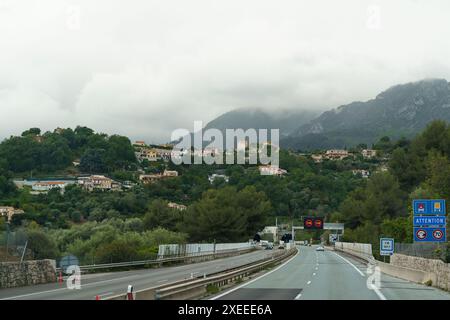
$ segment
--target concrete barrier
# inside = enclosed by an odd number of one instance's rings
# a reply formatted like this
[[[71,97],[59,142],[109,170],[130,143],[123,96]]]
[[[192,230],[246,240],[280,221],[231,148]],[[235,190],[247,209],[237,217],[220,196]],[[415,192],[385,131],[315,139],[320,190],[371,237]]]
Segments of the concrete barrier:
[[[381,272],[394,277],[413,282],[424,284],[430,282],[433,284],[437,283],[437,275],[433,272],[425,271],[391,264],[375,260],[372,254],[372,249],[370,244],[353,243],[337,242],[334,249],[343,252],[352,256],[363,260],[371,264],[379,267]]]
[[[369,263],[374,263],[375,259],[373,256],[372,252],[372,248],[371,244],[356,243],[336,242],[334,248],[336,251],[340,251],[348,254],[363,260]]]
[[[395,266],[411,268],[434,274],[436,275],[436,281],[433,281],[433,286],[437,287],[441,289],[449,291],[450,289],[450,264],[437,259],[432,259],[406,255],[400,254],[395,253],[390,260],[390,264]]]
[[[380,261],[376,261],[377,266],[380,267],[381,272],[391,276],[410,281],[412,282],[424,284],[430,282],[434,285],[437,281],[437,277],[435,273],[429,272],[414,269],[410,268],[396,266],[386,263]]]

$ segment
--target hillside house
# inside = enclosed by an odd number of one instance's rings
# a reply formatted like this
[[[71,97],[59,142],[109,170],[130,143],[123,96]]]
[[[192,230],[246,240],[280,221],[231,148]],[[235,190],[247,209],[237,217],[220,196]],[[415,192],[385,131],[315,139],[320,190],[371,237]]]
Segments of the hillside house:
[[[8,222],[10,222],[11,221],[13,216],[16,215],[20,214],[24,214],[24,211],[20,209],[15,209],[14,207],[6,206],[0,206],[0,216],[5,217],[6,217]]]
[[[261,175],[267,175],[282,176],[286,174],[287,174],[287,170],[282,169],[277,166],[268,165],[266,166],[259,166],[259,170]]]
[[[372,149],[365,149],[361,151],[362,156],[366,159],[370,159],[376,157],[377,153],[377,151]]]
[[[101,175],[92,175],[88,177],[79,177],[78,180],[78,184],[88,191],[98,190],[102,190],[106,191],[111,190],[120,190],[121,187],[119,183],[105,176]]]
[[[325,158],[329,160],[342,160],[346,158],[350,155],[348,151],[346,150],[341,150],[333,149],[331,150],[327,150],[325,154]]]
[[[171,202],[169,202],[168,205],[169,208],[176,209],[176,210],[183,211],[187,209],[187,206]]]

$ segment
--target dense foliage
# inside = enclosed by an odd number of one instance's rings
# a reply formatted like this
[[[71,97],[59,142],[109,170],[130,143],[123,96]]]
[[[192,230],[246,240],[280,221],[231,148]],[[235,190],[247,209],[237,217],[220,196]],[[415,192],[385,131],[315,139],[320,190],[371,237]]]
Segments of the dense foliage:
[[[346,232],[345,240],[349,241],[368,242],[373,244],[374,248],[378,247],[379,236],[386,236],[393,237],[399,242],[412,242],[412,215],[411,205],[412,199],[423,198],[437,198],[450,199],[450,125],[443,121],[434,121],[428,125],[426,129],[411,141],[401,140],[395,143],[386,140],[382,141],[383,149],[388,153],[392,150],[392,155],[389,162],[389,172],[377,174],[371,178],[366,187],[352,191],[339,208],[339,213],[334,217],[342,219],[351,230]]]
[[[27,189],[17,190],[11,180],[29,169],[39,175],[78,172],[71,165],[73,160],[81,159],[79,171],[92,173],[107,172],[111,177],[121,180],[137,181],[138,167],[130,141],[125,137],[96,134],[90,128],[62,129],[40,135],[40,129],[31,129],[23,133],[21,137],[11,137],[0,144],[0,204],[23,209],[26,214],[14,216],[11,226],[12,230],[26,230],[36,257],[60,257],[71,252],[85,262],[106,262],[146,258],[154,255],[158,244],[171,242],[202,241],[233,242],[247,240],[266,225],[273,225],[276,217],[286,222],[299,221],[301,216],[308,215],[324,216],[328,222],[344,222],[346,226],[345,241],[371,242],[376,250],[380,236],[392,236],[399,242],[412,242],[412,224],[410,203],[413,198],[450,198],[450,127],[446,122],[437,121],[430,124],[422,133],[412,140],[401,139],[393,142],[387,137],[381,138],[374,146],[379,152],[377,159],[363,159],[359,151],[368,146],[360,145],[352,149],[357,156],[338,161],[315,163],[308,157],[284,150],[280,154],[280,166],[289,173],[282,177],[260,175],[257,167],[248,165],[175,165],[170,162],[144,163],[140,165],[142,170],[154,173],[169,169],[179,171],[179,176],[146,185],[138,185],[120,192],[88,192],[77,186],[68,186],[63,194],[56,190],[40,195],[31,195]],[[207,176],[217,172],[229,175],[229,183],[219,179],[210,184]],[[371,179],[364,179],[352,173],[353,169],[371,170]],[[169,202],[187,205],[187,210],[181,211],[167,207]],[[5,220],[0,219],[0,231],[5,229]],[[388,171],[379,170],[387,160]]]
[[[23,132],[21,136],[14,136],[3,141],[0,145],[0,158],[3,162],[2,167],[15,173],[28,173],[32,171],[39,173],[44,173],[67,169],[74,160],[81,159],[81,170],[87,172],[108,172],[118,169],[128,168],[136,162],[133,148],[128,138],[116,135],[110,136],[103,134],[96,133],[91,129],[84,127],[78,127],[74,130],[70,129],[58,129],[53,132],[47,132],[41,135],[41,129],[35,128]]]

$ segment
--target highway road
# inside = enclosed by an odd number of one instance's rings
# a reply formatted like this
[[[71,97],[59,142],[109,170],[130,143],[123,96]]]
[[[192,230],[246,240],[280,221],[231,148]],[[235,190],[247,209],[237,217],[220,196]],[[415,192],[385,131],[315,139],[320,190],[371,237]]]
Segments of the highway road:
[[[81,289],[67,289],[65,282],[61,285],[56,283],[46,284],[16,288],[0,289],[0,300],[9,300],[13,299],[22,300],[32,299],[33,300],[94,300],[97,294],[104,298],[126,292],[128,285],[133,285],[135,290],[148,288],[188,278],[192,275],[196,277],[200,275],[214,273],[262,259],[275,253],[275,251],[258,250],[253,252],[231,257],[208,261],[199,263],[151,269],[145,269],[129,271],[82,275],[81,280]]]
[[[443,300],[450,300],[450,294],[438,289],[417,284],[389,276],[381,273],[379,289],[374,290],[367,287],[368,274],[367,265],[363,262],[340,253],[329,250],[316,252],[315,247],[300,246],[298,254],[283,264],[255,279],[215,296],[210,300],[339,300],[343,299],[358,300]]]

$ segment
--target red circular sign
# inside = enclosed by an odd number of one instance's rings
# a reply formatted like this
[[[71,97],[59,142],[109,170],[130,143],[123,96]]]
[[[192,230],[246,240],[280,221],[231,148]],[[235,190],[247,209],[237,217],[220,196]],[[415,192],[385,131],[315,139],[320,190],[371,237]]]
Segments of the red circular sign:
[[[437,240],[441,240],[443,238],[444,234],[442,231],[443,230],[437,229],[435,230],[434,230],[432,234],[435,239]]]
[[[322,221],[320,220],[315,220],[314,223],[315,227],[320,228],[322,225]]]
[[[305,221],[305,225],[308,227],[312,227],[313,223],[313,220],[312,219],[308,219]]]
[[[427,233],[426,231],[422,229],[418,229],[416,232],[416,235],[418,239],[422,240],[426,238],[427,237]]]

